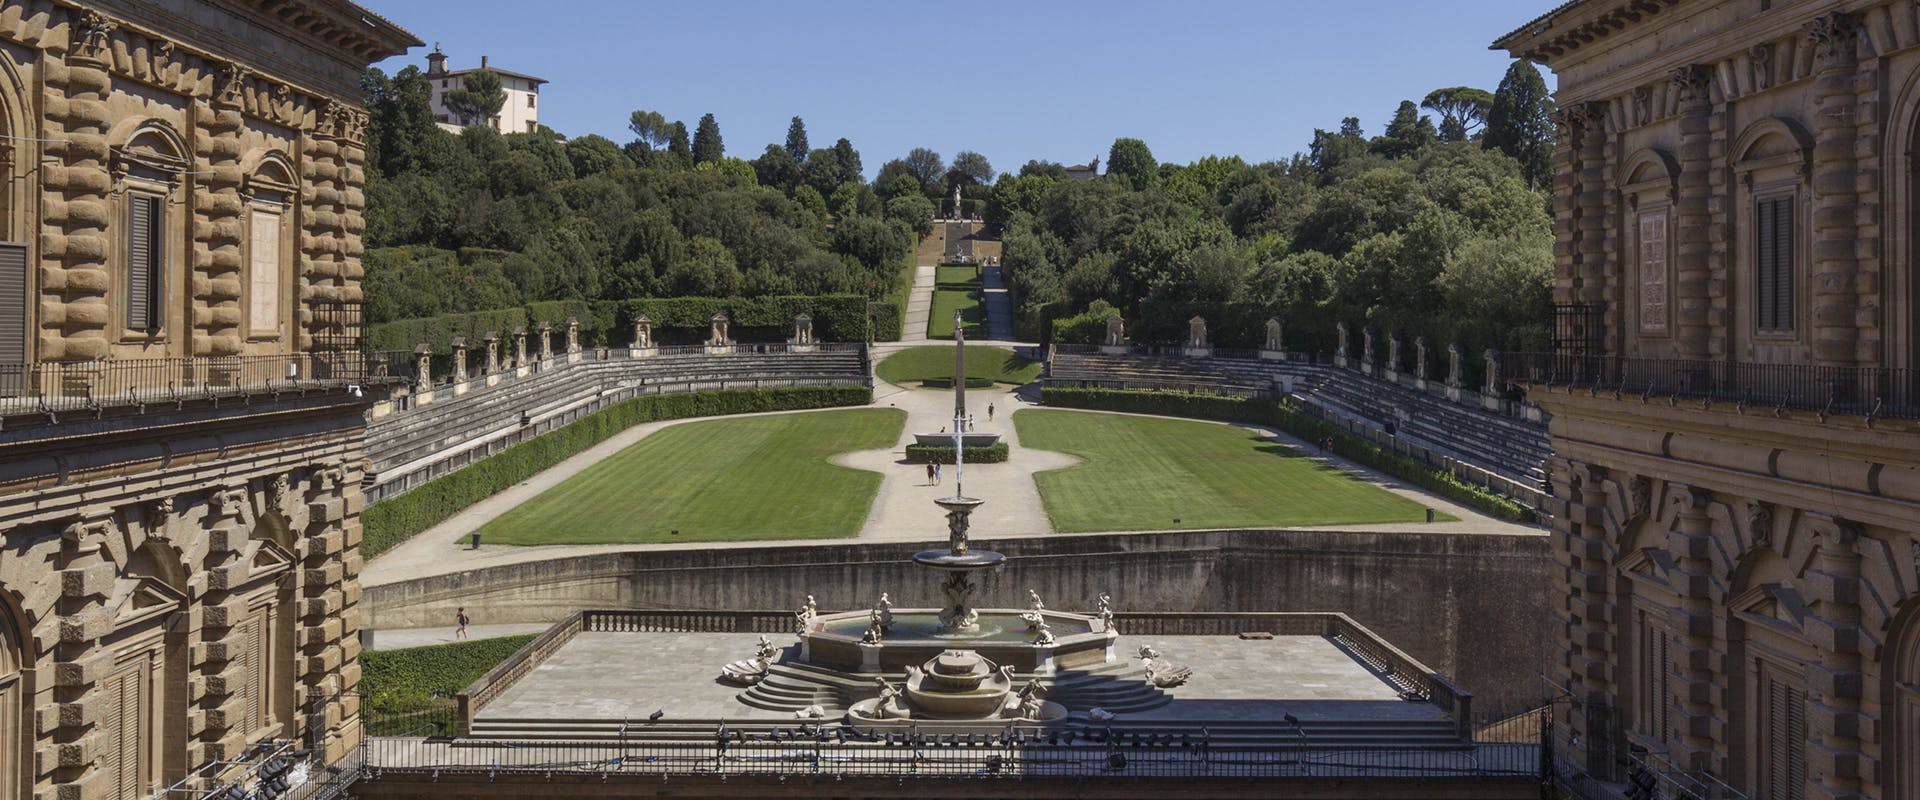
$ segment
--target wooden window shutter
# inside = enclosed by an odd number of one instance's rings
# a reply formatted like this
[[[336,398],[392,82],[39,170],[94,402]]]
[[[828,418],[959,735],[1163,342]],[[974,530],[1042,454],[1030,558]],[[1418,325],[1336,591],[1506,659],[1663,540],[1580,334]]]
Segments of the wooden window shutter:
[[[1760,201],[1756,206],[1756,259],[1756,326],[1763,330],[1790,330],[1794,327],[1793,302],[1793,199],[1788,196]]]
[[[0,242],[0,365],[26,363],[27,357],[28,270],[26,245]],[[0,390],[12,387],[0,386]]]
[[[152,195],[129,194],[127,258],[127,327],[143,331],[157,329],[159,298],[163,295],[161,257],[164,245],[161,236],[163,225],[161,199]]]
[[[240,674],[244,699],[241,715],[243,732],[249,734],[258,729],[260,722],[260,695],[263,690],[261,673],[262,665],[260,626],[259,617],[250,617],[243,627],[243,650],[246,659]]]

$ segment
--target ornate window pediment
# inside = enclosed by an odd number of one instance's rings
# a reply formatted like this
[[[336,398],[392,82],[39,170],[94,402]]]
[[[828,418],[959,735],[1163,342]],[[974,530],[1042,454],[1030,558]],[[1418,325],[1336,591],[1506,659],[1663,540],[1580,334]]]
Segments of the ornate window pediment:
[[[1665,550],[1654,548],[1643,548],[1632,553],[1621,560],[1619,570],[1627,577],[1636,581],[1671,589],[1669,575],[1677,568],[1670,555]]]
[[[1741,593],[1730,601],[1729,606],[1734,613],[1747,621],[1768,626],[1796,635],[1802,630],[1808,610],[1805,600],[1795,587],[1774,583],[1768,583],[1755,586]]]
[[[145,183],[166,185],[170,192],[180,175],[189,170],[188,151],[183,138],[171,125],[161,120],[147,119],[110,138],[121,143],[112,147],[109,162],[116,190],[124,188],[129,176]]]
[[[113,609],[112,626],[116,631],[160,618],[185,606],[186,595],[153,578],[138,577],[116,579],[114,591],[109,607]]]
[[[267,540],[255,539],[248,542],[242,552],[242,560],[247,566],[247,573],[244,579],[234,584],[241,585],[254,582],[277,575],[292,568],[295,562],[294,557],[279,545]]]

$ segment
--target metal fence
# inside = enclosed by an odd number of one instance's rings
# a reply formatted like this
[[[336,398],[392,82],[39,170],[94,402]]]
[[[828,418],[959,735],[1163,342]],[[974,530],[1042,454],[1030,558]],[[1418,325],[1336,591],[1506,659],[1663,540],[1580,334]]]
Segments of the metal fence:
[[[1732,404],[1741,407],[1883,417],[1920,418],[1920,371],[1897,368],[1741,363],[1707,360],[1666,359],[1548,353],[1510,353],[1502,355],[1501,370],[1507,381],[1520,384],[1582,388],[1624,396]]]
[[[1541,747],[1535,743],[1498,743],[1443,747],[1370,748],[1280,744],[1257,746],[1219,746],[1201,731],[1178,735],[1101,729],[1066,733],[1019,729],[1006,734],[925,734],[912,731],[855,737],[842,727],[807,728],[798,732],[729,730],[722,725],[707,742],[614,741],[577,743],[487,741],[376,737],[363,743],[364,780],[378,780],[384,772],[587,774],[614,775],[813,775],[976,778],[1172,777],[1321,778],[1480,776],[1539,777]]]
[[[0,364],[0,413],[48,412],[113,406],[187,402],[232,396],[296,392],[383,381],[389,375],[382,362],[356,350],[265,355],[104,360]]]

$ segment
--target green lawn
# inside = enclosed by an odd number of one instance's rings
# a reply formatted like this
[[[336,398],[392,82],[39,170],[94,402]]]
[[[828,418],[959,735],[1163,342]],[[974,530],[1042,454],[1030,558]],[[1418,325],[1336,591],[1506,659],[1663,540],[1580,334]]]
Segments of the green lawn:
[[[895,353],[882,360],[876,367],[876,374],[883,380],[899,385],[922,380],[952,377],[954,355],[952,346],[924,346],[906,349]],[[1038,379],[1041,364],[1017,356],[1007,348],[982,345],[967,345],[966,369],[968,378],[980,378],[1017,385],[1023,385]]]
[[[1021,446],[1069,453],[1087,460],[1083,465],[1035,474],[1036,484],[1054,528],[1062,532],[1231,527],[1268,527],[1424,521],[1424,506],[1353,478],[1246,429],[1194,421],[1055,410],[1019,410],[1013,417]]]
[[[978,266],[951,266],[936,266],[936,284],[943,286],[949,286],[959,288],[979,288],[983,281]]]
[[[683,542],[846,537],[858,534],[883,476],[877,473],[833,465],[826,460],[837,453],[890,447],[898,441],[906,415],[898,409],[853,409],[695,422],[665,428],[507,512],[479,529],[484,542],[527,545],[548,544]]]
[[[950,289],[936,289],[933,294],[927,334],[930,339],[952,339],[954,335],[954,311],[960,310],[966,327],[965,334],[971,337],[983,337],[985,333],[985,310],[978,291]]]

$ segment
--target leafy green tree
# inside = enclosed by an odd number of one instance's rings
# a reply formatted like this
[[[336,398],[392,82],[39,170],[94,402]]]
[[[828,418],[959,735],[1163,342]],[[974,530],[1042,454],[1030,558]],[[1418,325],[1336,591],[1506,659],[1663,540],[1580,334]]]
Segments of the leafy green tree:
[[[1338,168],[1366,153],[1368,144],[1361,129],[1358,119],[1354,117],[1345,117],[1337,133],[1316,129],[1310,147],[1308,161],[1312,168],[1320,175],[1323,182],[1329,180]]]
[[[1530,61],[1517,60],[1512,63],[1495,92],[1487,113],[1482,145],[1508,154],[1519,163],[1522,176],[1530,187],[1543,188],[1552,176],[1553,125],[1550,118],[1553,110],[1553,101],[1538,70]]]
[[[796,115],[791,120],[785,143],[785,150],[796,164],[803,164],[809,152],[808,138],[804,121],[801,117]]]
[[[917,236],[924,237],[931,233],[935,211],[933,203],[915,189],[911,193],[894,197],[886,201],[886,219],[896,220],[910,227]]]
[[[942,190],[941,182],[945,162],[937,152],[927,148],[913,148],[902,161],[909,172],[920,182],[923,192],[930,197],[938,197]]]
[[[484,125],[497,116],[506,101],[506,94],[496,73],[486,68],[470,72],[464,76],[461,88],[449,91],[445,98],[446,105],[461,122],[462,126]]]
[[[1442,116],[1438,131],[1440,140],[1444,142],[1465,141],[1472,137],[1484,123],[1494,96],[1485,90],[1472,87],[1458,86],[1438,89],[1431,92],[1423,99],[1421,106]]]
[[[635,110],[630,113],[629,130],[634,133],[638,141],[649,150],[658,150],[670,141],[674,132],[674,123],[670,123],[658,111]]]
[[[859,182],[863,180],[863,171],[860,154],[852,145],[848,139],[843,137],[836,141],[833,148],[838,164],[838,173],[837,178],[839,183]]]
[[[1416,154],[1438,141],[1437,133],[1430,119],[1419,114],[1418,107],[1411,101],[1402,101],[1382,136],[1369,143],[1369,151],[1388,158],[1402,158]]]
[[[1108,157],[1107,173],[1109,177],[1116,176],[1133,190],[1144,190],[1158,184],[1158,164],[1147,145],[1141,140],[1133,138],[1117,138],[1111,146]]]
[[[593,133],[567,141],[563,146],[564,154],[571,164],[574,176],[585,177],[630,168],[634,165],[617,144]]]
[[[1057,180],[1065,180],[1069,177],[1064,166],[1057,162],[1038,160],[1030,160],[1019,170],[1019,177],[1042,176]]]
[[[777,145],[769,144],[763,154],[752,163],[759,184],[789,190],[799,185],[803,176],[801,167],[786,150]]]
[[[955,155],[947,175],[950,185],[984,185],[991,182],[994,174],[991,164],[985,156],[973,151],[961,151]]]
[[[700,118],[693,136],[692,145],[693,164],[699,164],[717,161],[724,156],[724,147],[719,127],[712,113],[707,113]]]
[[[682,167],[690,167],[694,162],[694,155],[690,143],[687,129],[683,122],[676,121],[671,124],[669,136],[668,154]]]

